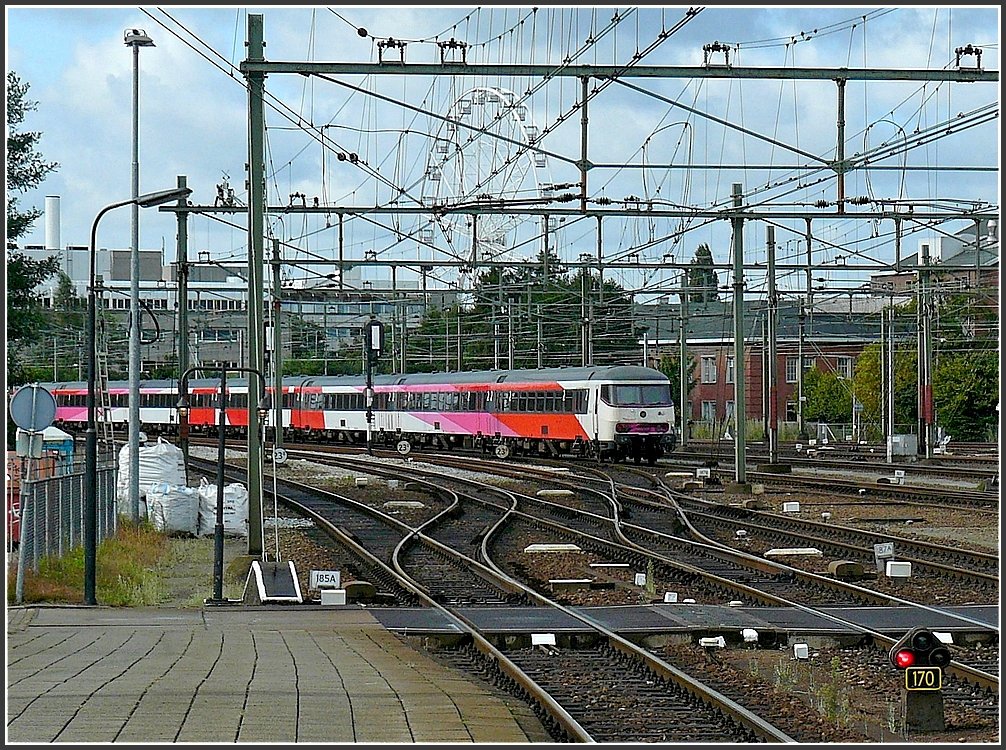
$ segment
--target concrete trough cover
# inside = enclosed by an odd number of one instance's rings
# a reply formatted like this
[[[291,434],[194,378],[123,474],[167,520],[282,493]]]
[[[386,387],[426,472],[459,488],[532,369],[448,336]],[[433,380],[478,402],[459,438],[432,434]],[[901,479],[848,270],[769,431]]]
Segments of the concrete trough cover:
[[[567,543],[533,543],[524,548],[524,553],[551,552],[582,552],[581,548],[575,544]]]
[[[368,601],[373,599],[376,594],[376,587],[372,583],[362,580],[346,582],[344,588],[347,601]]]
[[[863,565],[857,561],[842,560],[838,561],[833,561],[829,563],[828,568],[829,573],[838,579],[856,579],[861,578],[865,575],[865,570]]]
[[[627,563],[601,562],[591,562],[588,567],[595,568],[629,568],[631,564]]]
[[[687,479],[692,477],[692,473],[687,471],[669,471],[664,474],[665,479],[666,478]]]
[[[539,489],[536,493],[536,497],[547,498],[566,498],[573,497],[575,493],[571,490],[567,489]]]
[[[394,500],[383,503],[383,507],[387,509],[421,509],[426,507],[425,504],[419,501],[409,500]]]
[[[813,556],[818,557],[822,556],[822,552],[816,548],[808,547],[806,548],[776,548],[768,550],[764,554],[765,557],[797,556]]]

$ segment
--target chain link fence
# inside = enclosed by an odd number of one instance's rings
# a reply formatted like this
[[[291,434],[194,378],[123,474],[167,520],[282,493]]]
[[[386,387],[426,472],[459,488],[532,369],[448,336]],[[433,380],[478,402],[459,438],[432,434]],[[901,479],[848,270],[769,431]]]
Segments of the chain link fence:
[[[40,561],[46,557],[61,557],[84,544],[84,513],[85,477],[84,462],[76,461],[64,467],[63,473],[51,476],[36,476],[30,469],[20,484],[20,530],[18,550],[18,572],[16,584],[16,603],[23,603],[23,575],[29,569],[37,573]],[[97,543],[115,534],[117,522],[116,503],[116,468],[112,455],[98,458],[96,493],[96,521]]]

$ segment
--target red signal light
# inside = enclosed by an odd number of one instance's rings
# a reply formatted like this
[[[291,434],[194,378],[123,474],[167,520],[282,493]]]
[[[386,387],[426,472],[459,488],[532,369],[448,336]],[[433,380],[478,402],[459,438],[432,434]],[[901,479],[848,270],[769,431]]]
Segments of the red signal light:
[[[905,669],[914,665],[916,660],[916,657],[914,651],[910,649],[901,649],[896,652],[893,662],[896,667],[900,669]]]

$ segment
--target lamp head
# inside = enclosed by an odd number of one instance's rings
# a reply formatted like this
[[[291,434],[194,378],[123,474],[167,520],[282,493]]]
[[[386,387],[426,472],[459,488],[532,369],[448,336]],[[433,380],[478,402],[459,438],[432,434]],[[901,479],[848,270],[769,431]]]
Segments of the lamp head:
[[[186,198],[191,194],[192,189],[187,187],[182,187],[148,193],[138,196],[136,202],[139,206],[144,208],[156,206]]]
[[[184,419],[187,418],[189,411],[189,405],[187,397],[183,395],[177,403],[176,408],[180,419]]]
[[[144,30],[135,28],[125,30],[124,35],[124,44],[128,46],[143,47],[150,47],[155,46],[153,40],[148,36]]]

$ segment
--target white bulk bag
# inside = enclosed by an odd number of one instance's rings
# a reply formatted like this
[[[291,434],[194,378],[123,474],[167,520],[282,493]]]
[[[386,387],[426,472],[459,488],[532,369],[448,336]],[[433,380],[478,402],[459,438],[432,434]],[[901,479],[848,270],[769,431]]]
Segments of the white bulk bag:
[[[138,451],[139,494],[142,500],[151,485],[160,482],[185,487],[186,477],[183,454],[180,448],[159,437],[154,445],[140,445]],[[130,471],[129,462],[129,446],[127,442],[120,450],[118,457],[118,468],[116,484],[116,499],[120,504],[128,500]]]
[[[162,532],[181,532],[196,535],[198,530],[199,495],[196,489],[184,486],[173,485],[165,482],[159,482],[151,485],[147,491],[146,500],[149,518],[155,529]]]
[[[248,536],[248,490],[239,482],[224,485],[223,512],[223,528],[225,534]],[[208,482],[204,476],[201,480],[198,490],[199,499],[198,522],[198,533],[202,536],[215,533],[217,501],[217,486]]]

